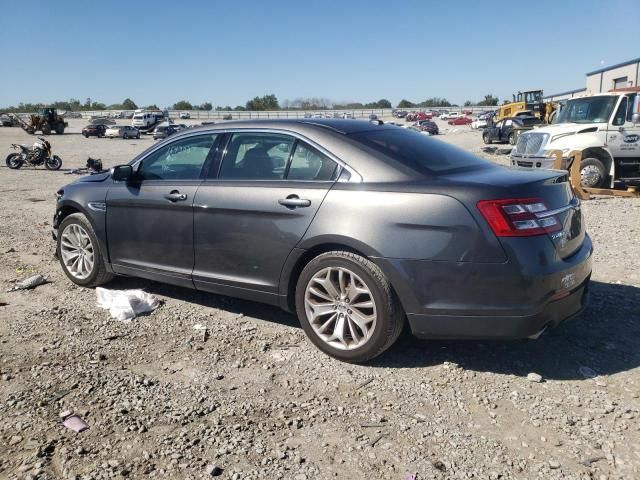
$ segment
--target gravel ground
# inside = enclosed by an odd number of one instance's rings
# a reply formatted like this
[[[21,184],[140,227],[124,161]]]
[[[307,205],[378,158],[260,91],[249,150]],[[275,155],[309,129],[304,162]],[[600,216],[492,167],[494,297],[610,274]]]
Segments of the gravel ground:
[[[72,286],[56,263],[50,231],[56,188],[76,178],[64,170],[83,166],[88,156],[102,158],[105,168],[125,162],[153,142],[148,136],[138,140],[85,139],[77,134],[84,122],[73,119],[69,135],[50,137],[54,151],[65,161],[61,171],[0,168],[2,202],[0,225],[0,478],[76,479],[133,478],[323,479],[328,478],[362,479],[453,478],[640,479],[640,380],[639,263],[640,200],[601,197],[583,204],[595,248],[591,306],[582,316],[531,342],[454,342],[417,340],[406,334],[390,351],[369,364],[357,366],[338,362],[318,352],[305,338],[294,317],[270,307],[136,279],[115,279],[110,288],[142,288],[162,299],[157,311],[122,324],[95,306],[95,291]],[[480,134],[466,127],[446,128],[443,121],[440,139],[481,154]],[[7,156],[11,142],[28,143],[34,139],[17,128],[0,128],[0,154]],[[36,273],[44,275],[49,283],[32,290],[8,292],[13,283]],[[61,426],[60,414],[74,411],[90,425],[80,434]],[[208,340],[192,327],[198,323],[209,326]],[[487,155],[490,160],[505,163],[505,156]]]

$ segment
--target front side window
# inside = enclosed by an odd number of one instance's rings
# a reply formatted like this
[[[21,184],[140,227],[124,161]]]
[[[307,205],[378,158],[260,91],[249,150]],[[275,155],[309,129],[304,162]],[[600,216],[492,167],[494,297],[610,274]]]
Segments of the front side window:
[[[177,140],[159,149],[143,159],[138,171],[137,175],[140,180],[189,180],[198,179],[208,155],[215,142],[217,135],[208,134]]]
[[[299,141],[296,145],[287,176],[287,180],[324,181],[328,181],[333,179],[337,166],[335,162],[314,148],[308,145],[303,142]]]
[[[265,133],[234,133],[228,145],[226,154],[222,164],[220,179],[247,180],[280,180],[284,179],[286,167],[290,156],[294,141],[293,137],[285,135]]]
[[[627,113],[628,101],[626,97],[622,99],[614,117],[612,124],[616,126],[620,126],[625,124]]]

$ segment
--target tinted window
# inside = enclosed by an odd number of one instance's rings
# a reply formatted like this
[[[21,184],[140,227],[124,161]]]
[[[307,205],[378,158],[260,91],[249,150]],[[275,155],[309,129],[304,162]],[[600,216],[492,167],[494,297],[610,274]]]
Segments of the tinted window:
[[[261,133],[235,133],[231,138],[221,169],[220,178],[224,179],[247,180],[279,180],[283,179],[293,144],[293,138],[285,135]]]
[[[143,180],[181,180],[198,179],[208,154],[216,139],[216,135],[204,135],[175,141],[159,149],[143,159],[138,175]]]
[[[326,181],[333,179],[334,174],[337,166],[335,162],[314,148],[300,141],[296,145],[287,176],[288,180]]]
[[[422,173],[432,174],[453,170],[486,165],[487,162],[465,151],[411,130],[398,128],[388,128],[379,130],[356,133],[350,135],[351,138],[388,156],[404,165]]]

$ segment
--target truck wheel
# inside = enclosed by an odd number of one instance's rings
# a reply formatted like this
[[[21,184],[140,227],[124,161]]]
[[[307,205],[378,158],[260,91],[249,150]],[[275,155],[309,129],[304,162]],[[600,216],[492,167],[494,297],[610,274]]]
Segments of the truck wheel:
[[[43,135],[47,135],[51,134],[51,126],[48,124],[44,124],[42,127],[42,131]]]
[[[59,136],[60,135],[64,134],[64,130],[65,128],[63,124],[58,124],[56,127],[56,132]]]
[[[582,161],[580,166],[581,184],[583,187],[592,188],[601,188],[604,184],[606,177],[606,172],[605,167],[601,160],[594,158],[587,158]]]

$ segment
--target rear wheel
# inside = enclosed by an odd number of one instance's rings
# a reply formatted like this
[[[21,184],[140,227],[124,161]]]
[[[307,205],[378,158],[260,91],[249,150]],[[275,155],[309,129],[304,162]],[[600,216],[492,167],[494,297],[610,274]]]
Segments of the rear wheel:
[[[48,135],[51,134],[52,128],[51,130],[51,125],[47,123],[42,126],[42,132],[44,135]]]
[[[312,342],[325,353],[337,359],[349,362],[363,362],[378,356],[392,345],[401,333],[404,322],[404,313],[388,281],[380,269],[372,262],[354,253],[342,251],[333,251],[320,255],[309,262],[301,273],[296,286],[296,312],[305,332]]]
[[[65,128],[63,124],[61,123],[59,123],[56,127],[56,132],[59,136],[60,135],[64,134],[64,130]]]
[[[492,142],[489,137],[488,132],[484,132],[482,137],[485,144],[491,144]]]
[[[125,132],[123,135],[123,139],[125,140],[128,139],[128,136]]]
[[[603,162],[597,158],[588,158],[581,161],[580,170],[581,180],[581,184],[583,187],[594,188],[601,188],[604,184],[606,177],[606,171]]]
[[[20,159],[21,155],[18,153],[12,153],[6,157],[6,165],[11,169],[17,169],[21,168],[23,162]]]
[[[513,132],[509,134],[508,139],[508,143],[511,145],[515,145],[516,141],[515,140],[515,132],[514,134]]]
[[[70,280],[78,285],[86,287],[94,287],[105,283],[112,279],[113,275],[106,271],[98,240],[90,223],[82,213],[76,213],[68,216],[63,220],[59,228],[57,243],[57,252],[59,260],[64,272]]]

